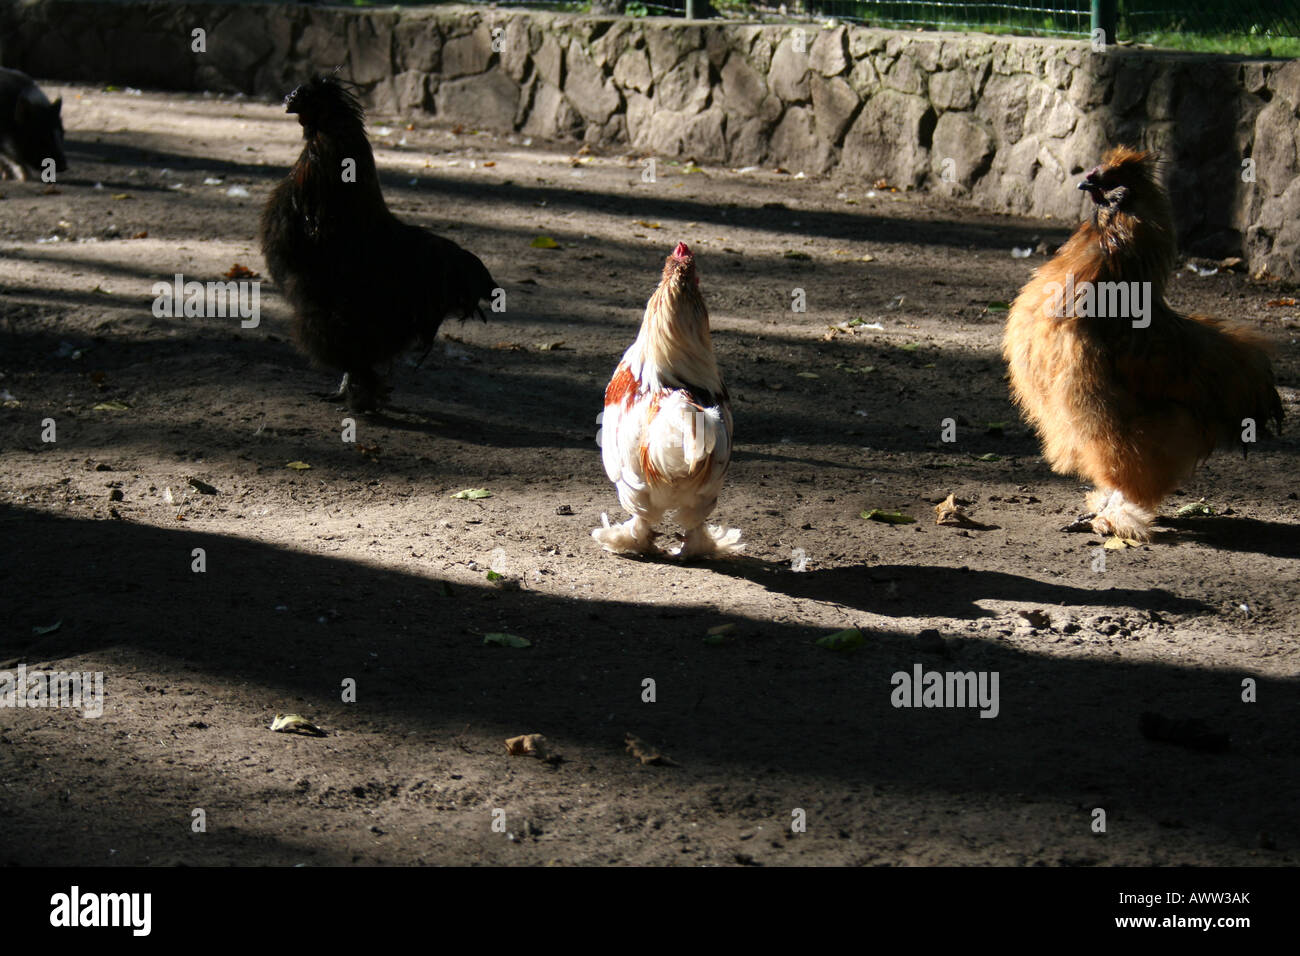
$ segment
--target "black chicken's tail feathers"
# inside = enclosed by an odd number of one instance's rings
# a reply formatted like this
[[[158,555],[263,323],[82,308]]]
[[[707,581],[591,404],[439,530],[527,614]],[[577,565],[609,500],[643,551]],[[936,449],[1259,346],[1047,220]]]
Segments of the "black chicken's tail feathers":
[[[449,298],[448,315],[454,315],[462,320],[475,316],[487,321],[480,302],[492,302],[497,285],[487,268],[476,255],[451,243],[452,248],[443,260],[445,264],[445,280]]]

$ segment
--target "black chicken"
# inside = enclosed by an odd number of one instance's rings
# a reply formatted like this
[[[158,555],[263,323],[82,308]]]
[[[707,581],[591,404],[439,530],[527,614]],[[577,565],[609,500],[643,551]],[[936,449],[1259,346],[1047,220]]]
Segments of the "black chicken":
[[[316,363],[345,372],[338,393],[354,411],[374,410],[388,392],[374,366],[389,361],[414,344],[428,350],[444,317],[484,316],[479,303],[492,297],[496,284],[480,259],[451,241],[418,226],[402,223],[389,211],[382,195],[372,151],[364,130],[364,111],[355,97],[336,79],[325,75],[299,86],[285,100],[286,111],[298,115],[306,144],[291,172],[273,191],[261,218],[261,247],[271,275],[294,308],[294,331],[299,344]]]

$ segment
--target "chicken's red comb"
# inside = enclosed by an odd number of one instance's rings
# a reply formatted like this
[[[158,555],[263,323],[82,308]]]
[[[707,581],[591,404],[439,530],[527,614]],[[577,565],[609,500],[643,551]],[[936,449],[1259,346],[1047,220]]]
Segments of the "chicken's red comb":
[[[673,251],[673,257],[679,259],[684,259],[692,256],[692,254],[688,246],[683,242],[679,242]]]

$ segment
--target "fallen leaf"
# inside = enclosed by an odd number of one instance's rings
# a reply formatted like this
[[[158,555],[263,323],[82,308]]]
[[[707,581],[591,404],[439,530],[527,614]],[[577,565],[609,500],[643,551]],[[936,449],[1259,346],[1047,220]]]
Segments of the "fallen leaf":
[[[465,500],[477,500],[492,497],[492,493],[486,489],[480,488],[475,489],[466,489],[450,495],[451,498]]]
[[[483,644],[489,646],[496,646],[516,648],[526,648],[532,646],[532,642],[525,638],[506,633],[497,632],[485,634]],[[490,581],[491,576],[497,572],[488,571]],[[504,576],[497,574],[498,579]]]
[[[111,199],[116,201],[127,200],[131,198],[130,194],[124,193],[117,194],[112,194]]]
[[[794,260],[811,260],[812,256],[809,254],[801,251],[793,250],[786,250],[783,254],[783,258]]]
[[[551,237],[542,235],[534,238],[529,245],[533,248],[557,250],[561,248],[559,243]]]
[[[985,462],[994,462],[1003,460],[1001,456],[991,453],[987,453],[978,456],[972,455],[970,457],[975,460]]]
[[[657,230],[661,228],[661,224],[657,222],[651,222],[643,220],[635,220],[634,224],[645,228]]]
[[[115,400],[98,403],[93,407],[93,410],[102,411],[121,411],[128,410],[131,406],[123,402]]]
[[[674,761],[641,739],[630,733],[625,733],[625,750],[638,758],[643,765],[668,766],[678,766]]]
[[[809,372],[797,372],[798,377],[812,379],[819,379],[820,377],[817,373]]]
[[[1121,550],[1129,548],[1135,548],[1141,546],[1141,542],[1135,539],[1129,538],[1123,538],[1116,536],[1112,536],[1104,542],[1103,547],[1109,550]]]
[[[299,471],[311,469],[311,465],[302,461],[293,461],[286,464],[286,468]]]
[[[992,312],[1002,312],[1009,311],[1010,305],[1004,301],[992,301],[987,304],[987,311]]]
[[[552,342],[540,342],[535,344],[538,351],[551,351],[563,349],[564,344],[563,340]]]
[[[1266,304],[1268,307],[1294,307],[1297,303],[1297,299],[1290,297],[1269,300]]]
[[[1199,515],[1210,516],[1216,515],[1214,509],[1203,501],[1181,506],[1175,513],[1175,517],[1182,517]]]
[[[541,734],[525,734],[506,739],[505,743],[508,754],[512,756],[531,756],[543,760],[549,760],[552,755],[545,736]]]
[[[297,714],[277,714],[270,726],[271,731],[282,733],[294,733],[325,738],[326,733],[311,721]]]
[[[954,494],[950,494],[946,499],[935,507],[937,525],[951,526],[981,530],[991,530],[992,526],[983,524],[969,517],[956,501]]]
[[[34,635],[39,636],[45,635],[57,631],[60,627],[62,622],[61,619],[51,625],[45,626],[33,626],[32,631]]]
[[[863,519],[892,524],[908,524],[916,522],[915,518],[896,511],[892,512],[879,509],[863,510],[858,517]]]
[[[187,479],[189,485],[202,494],[207,495],[216,495],[220,493],[217,488],[197,478],[191,477]]]
[[[253,279],[260,278],[258,273],[236,262],[223,276],[228,279]]]
[[[723,636],[732,633],[735,629],[737,625],[733,622],[712,627],[706,632],[710,636]]]
[[[865,643],[865,639],[859,629],[845,629],[822,637],[815,642],[817,646],[836,651],[847,651],[857,649]]]

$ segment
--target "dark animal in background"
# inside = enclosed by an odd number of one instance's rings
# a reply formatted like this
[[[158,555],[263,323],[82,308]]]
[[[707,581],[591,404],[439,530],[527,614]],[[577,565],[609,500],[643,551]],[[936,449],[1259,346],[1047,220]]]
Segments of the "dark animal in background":
[[[61,97],[51,103],[30,77],[16,70],[0,68],[0,176],[26,181],[31,176],[39,177],[47,159],[53,159],[56,172],[67,170],[67,164],[64,152],[64,131],[61,118]]]
[[[348,89],[334,77],[317,77],[294,90],[285,100],[286,111],[298,115],[306,143],[289,176],[274,189],[261,218],[261,247],[271,275],[295,310],[294,329],[298,343],[316,363],[345,373],[338,393],[358,412],[377,408],[389,390],[375,369],[414,345],[429,349],[444,317],[485,317],[478,303],[492,298],[496,284],[481,260],[452,241],[396,219],[384,202],[360,104]]]

